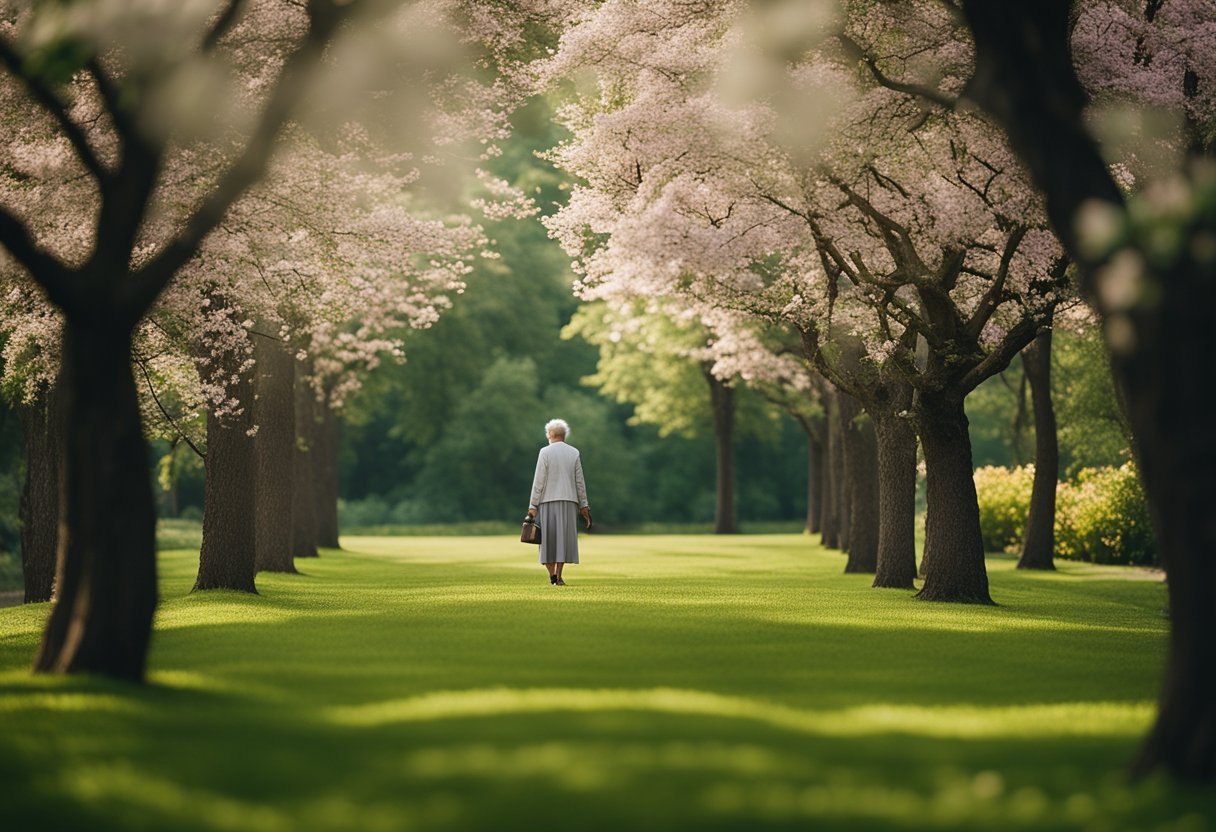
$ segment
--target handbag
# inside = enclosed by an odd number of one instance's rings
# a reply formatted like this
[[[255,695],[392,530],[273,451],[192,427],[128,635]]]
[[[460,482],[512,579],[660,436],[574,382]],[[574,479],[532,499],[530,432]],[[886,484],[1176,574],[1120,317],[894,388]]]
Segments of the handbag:
[[[540,526],[529,516],[525,516],[522,526],[520,539],[522,543],[534,545],[540,545],[542,536]]]

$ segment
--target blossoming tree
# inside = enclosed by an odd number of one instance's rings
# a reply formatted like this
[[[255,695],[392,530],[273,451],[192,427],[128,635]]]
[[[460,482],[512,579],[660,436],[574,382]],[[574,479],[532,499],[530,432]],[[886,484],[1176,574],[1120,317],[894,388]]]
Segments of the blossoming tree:
[[[409,40],[393,41],[398,27],[382,28],[379,40],[358,37],[371,31],[362,24],[385,14],[434,16],[433,4],[401,7],[369,1],[233,2],[198,2],[153,8],[117,3],[75,5],[46,4],[8,14],[0,32],[0,56],[17,134],[9,155],[18,163],[5,169],[0,224],[6,271],[16,270],[39,286],[64,320],[60,376],[66,416],[57,599],[36,664],[37,669],[62,672],[91,671],[132,679],[142,678],[155,597],[154,517],[137,391],[130,365],[132,339],[140,321],[223,221],[230,208],[265,171],[284,127],[310,91],[308,115],[318,123],[346,117],[344,107],[369,100],[362,90],[382,87],[365,68],[378,66],[398,81],[422,76],[436,68],[401,56]],[[404,128],[424,86],[407,86],[370,109],[388,132]],[[370,44],[390,50],[385,61],[343,63]],[[255,61],[241,48],[260,44]],[[475,87],[447,86],[453,96]]]
[[[890,67],[857,58],[870,50],[923,55],[938,70],[945,68],[940,97],[956,94],[970,69],[970,54],[957,23],[928,3],[908,13],[846,17],[843,31],[800,56],[783,75],[790,96],[822,102],[841,90],[853,90],[832,112],[819,112],[825,144],[812,154],[787,142],[786,123],[773,103],[724,103],[720,89],[732,69],[723,59],[743,19],[734,5],[672,3],[642,6],[621,2],[600,5],[567,31],[556,55],[540,68],[544,78],[594,70],[600,84],[562,112],[575,137],[555,153],[555,160],[581,178],[566,209],[550,224],[553,232],[577,258],[586,297],[682,295],[710,307],[729,307],[792,326],[802,334],[805,355],[835,384],[859,398],[874,421],[887,474],[879,478],[891,537],[876,568],[898,574],[891,584],[909,586],[915,429],[925,453],[929,496],[923,598],[989,602],[963,399],[984,379],[1004,368],[1048,321],[1064,290],[1063,261],[1019,166],[994,129],[974,115],[959,112],[931,113]]]
[[[974,37],[977,63],[967,91],[1004,129],[1044,195],[1053,227],[1079,267],[1083,290],[1102,317],[1115,375],[1125,398],[1161,555],[1169,576],[1171,635],[1169,659],[1159,716],[1135,766],[1141,774],[1161,766],[1183,778],[1210,783],[1216,778],[1216,645],[1209,635],[1216,629],[1216,526],[1211,522],[1210,495],[1216,492],[1216,438],[1211,429],[1209,389],[1195,380],[1210,375],[1216,352],[1209,334],[1216,299],[1216,176],[1212,172],[1212,126],[1216,108],[1216,10],[1210,0],[1186,0],[1170,3],[1086,2],[1074,13],[1069,5],[1044,1],[999,4],[965,1],[952,8]],[[1112,169],[1085,113],[1092,95],[1096,101],[1162,109],[1176,116],[1175,128],[1142,144]],[[1161,159],[1162,146],[1174,152]]]

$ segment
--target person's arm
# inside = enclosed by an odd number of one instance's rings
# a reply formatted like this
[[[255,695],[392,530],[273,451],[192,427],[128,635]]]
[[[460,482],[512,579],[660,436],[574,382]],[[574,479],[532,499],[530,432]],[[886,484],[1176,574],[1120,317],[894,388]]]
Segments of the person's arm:
[[[589,508],[585,485],[584,476],[581,464],[581,455],[575,457],[575,479],[576,491],[580,508]]]
[[[547,478],[548,468],[548,462],[543,450],[538,456],[538,459],[529,503],[528,516],[535,516],[541,498],[543,494]]]
[[[581,455],[575,459],[575,481],[577,494],[580,507],[579,512],[583,518],[589,530],[592,525],[592,520],[586,493],[584,476],[581,464]]]

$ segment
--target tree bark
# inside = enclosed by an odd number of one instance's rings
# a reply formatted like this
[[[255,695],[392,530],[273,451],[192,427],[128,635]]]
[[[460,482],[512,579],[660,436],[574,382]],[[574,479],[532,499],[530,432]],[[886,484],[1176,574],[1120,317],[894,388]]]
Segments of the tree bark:
[[[737,534],[736,510],[734,488],[734,460],[733,433],[735,412],[734,389],[706,371],[706,377],[710,387],[716,454],[716,479],[715,534]]]
[[[821,496],[821,545],[827,548],[839,548],[839,497],[843,472],[843,462],[840,445],[839,415],[834,392],[824,392],[825,418],[825,459],[823,469],[824,487]]]
[[[1017,567],[1021,569],[1053,570],[1054,530],[1059,463],[1058,436],[1050,383],[1052,331],[1046,328],[1022,353],[1024,376],[1030,385],[1035,429],[1035,471],[1023,547]]]
[[[807,439],[807,507],[805,531],[809,534],[820,533],[822,526],[821,512],[822,508],[821,492],[823,485],[825,467],[823,458],[826,445],[809,423],[803,423]]]
[[[1072,64],[1069,45],[1070,5],[1049,2],[991,3],[966,0],[963,8],[977,47],[977,68],[969,93],[1000,122],[1044,196],[1053,228],[1080,268],[1082,288],[1102,313],[1107,333],[1123,346],[1111,358],[1136,439],[1137,456],[1161,557],[1168,575],[1171,622],[1170,648],[1159,714],[1132,770],[1141,776],[1161,767],[1183,780],[1210,784],[1216,781],[1216,638],[1216,517],[1208,504],[1216,489],[1216,436],[1211,429],[1210,389],[1194,380],[1209,377],[1216,360],[1216,340],[1212,336],[1212,310],[1216,308],[1216,281],[1211,260],[1202,260],[1191,240],[1209,239],[1216,231],[1211,217],[1189,220],[1174,261],[1162,265],[1147,257],[1142,282],[1153,289],[1153,302],[1125,310],[1105,308],[1097,285],[1104,260],[1079,245],[1076,219],[1084,205],[1097,201],[1122,212],[1123,199],[1084,121],[1085,95]],[[1192,131],[1192,151],[1212,152],[1198,131]],[[1195,93],[1193,75],[1184,73],[1183,95]]]
[[[257,430],[254,440],[257,478],[255,487],[257,516],[255,529],[256,567],[258,571],[296,573],[292,555],[294,462],[296,448],[294,386],[294,360],[282,342],[259,336],[255,341],[255,383],[257,392],[254,411]]]
[[[856,412],[856,405],[842,392],[837,391],[836,396],[838,419],[838,442],[839,470],[840,476],[838,482],[838,542],[841,552],[849,553],[851,543],[852,519],[854,490],[853,479],[857,475],[853,468],[854,463],[850,455],[849,433],[851,420]]]
[[[136,389],[130,365],[131,333],[103,312],[92,314],[83,311],[66,318],[62,348],[62,376],[65,416],[56,598],[34,666],[38,672],[95,673],[133,681],[143,681],[157,595],[154,499]]]
[[[339,548],[339,532],[337,504],[339,495],[339,475],[338,456],[340,444],[340,422],[335,411],[324,402],[319,408],[312,459],[313,469],[316,527],[317,531],[316,546],[327,548]]]
[[[63,438],[61,396],[54,385],[42,392],[32,404],[19,406],[25,449],[25,477],[20,503],[21,539],[25,603],[45,602],[52,599],[56,567],[59,512],[59,495]]]
[[[844,572],[849,573],[875,573],[877,566],[879,513],[878,453],[873,423],[853,397],[841,394],[842,405],[841,409],[845,456],[849,472],[849,499],[850,505],[848,543],[848,558]]]
[[[294,557],[317,557],[317,528],[315,514],[316,497],[314,492],[313,457],[315,446],[316,426],[315,422],[316,396],[308,378],[311,374],[311,362],[293,361],[295,372],[294,392],[296,435],[294,451],[292,499],[292,552]]]
[[[874,417],[874,424],[878,446],[878,469],[879,515],[876,574],[873,587],[911,589],[917,573],[915,542],[916,434],[907,418],[891,415]]]
[[[256,540],[258,465],[254,437],[249,434],[254,427],[254,372],[252,368],[242,371],[243,357],[229,354],[221,358],[221,372],[226,380],[235,378],[236,382],[229,387],[229,394],[240,403],[241,412],[220,418],[211,411],[207,412],[207,453],[205,459],[205,494],[202,545],[194,590],[226,589],[256,593]]]
[[[918,407],[918,427],[926,465],[927,504],[924,584],[917,597],[925,600],[991,604],[980,525],[977,494],[974,484],[971,447],[962,396],[950,393],[922,393]]]

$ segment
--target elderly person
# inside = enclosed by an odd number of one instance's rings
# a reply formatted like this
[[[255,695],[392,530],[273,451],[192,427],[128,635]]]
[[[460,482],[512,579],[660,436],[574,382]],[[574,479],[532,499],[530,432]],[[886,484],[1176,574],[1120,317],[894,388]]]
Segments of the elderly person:
[[[541,530],[540,561],[549,572],[551,584],[565,586],[561,573],[565,564],[578,564],[577,518],[580,513],[589,529],[592,523],[585,486],[579,451],[566,441],[569,435],[569,425],[562,419],[553,419],[544,426],[549,445],[541,449],[538,458],[528,511],[528,517],[534,517]]]

